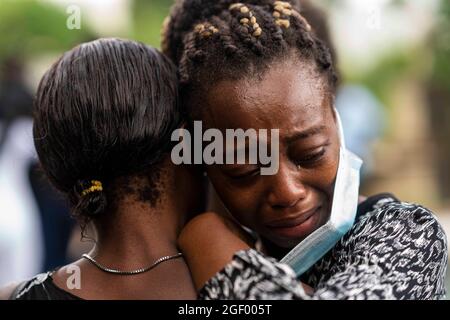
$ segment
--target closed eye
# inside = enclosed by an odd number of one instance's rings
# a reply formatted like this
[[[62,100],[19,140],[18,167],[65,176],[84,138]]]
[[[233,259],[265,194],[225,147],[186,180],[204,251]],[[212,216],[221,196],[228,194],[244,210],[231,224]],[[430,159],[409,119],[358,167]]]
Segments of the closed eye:
[[[241,173],[230,173],[229,175],[232,179],[239,180],[256,176],[260,174],[260,167],[258,166],[250,170],[239,172]]]
[[[326,152],[326,148],[324,147],[322,147],[320,151],[305,155],[305,156],[300,159],[298,159],[296,164],[300,166],[306,166],[304,167],[312,166],[317,163],[322,159]]]

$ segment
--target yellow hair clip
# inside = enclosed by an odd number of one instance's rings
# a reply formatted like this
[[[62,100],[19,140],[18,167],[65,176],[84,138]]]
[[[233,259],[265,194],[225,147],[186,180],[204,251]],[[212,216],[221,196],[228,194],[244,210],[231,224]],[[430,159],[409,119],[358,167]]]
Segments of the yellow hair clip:
[[[91,180],[91,186],[88,188],[83,190],[82,192],[82,196],[84,196],[90,193],[99,191],[103,191],[102,183],[100,181],[96,180]]]

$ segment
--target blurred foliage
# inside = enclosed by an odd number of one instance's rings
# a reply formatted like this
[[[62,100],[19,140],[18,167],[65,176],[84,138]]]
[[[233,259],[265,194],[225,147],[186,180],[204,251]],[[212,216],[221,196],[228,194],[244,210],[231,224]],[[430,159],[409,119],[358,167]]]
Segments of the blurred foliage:
[[[431,81],[436,86],[444,89],[450,92],[450,1],[443,0],[439,11],[436,26],[432,35],[426,43],[417,47],[410,47],[402,49],[393,50],[386,56],[380,57],[374,67],[362,74],[354,73],[346,74],[346,81],[362,83],[372,90],[381,101],[389,108],[389,95],[396,82],[400,81],[406,77],[413,77],[419,80],[427,76],[426,70],[431,57],[433,58],[432,63]],[[397,5],[403,5],[402,0],[392,2]]]
[[[438,14],[438,21],[431,41],[431,45],[434,55],[433,70],[431,78],[432,81],[435,85],[443,87],[450,91],[450,1],[447,0],[443,0]]]
[[[19,55],[25,58],[49,51],[62,52],[81,42],[87,41],[96,37],[85,24],[81,30],[67,30],[66,25],[67,15],[62,8],[47,3],[34,0],[0,0],[0,64],[6,57]],[[408,51],[392,51],[388,56],[380,58],[372,69],[363,73],[353,72],[346,72],[345,80],[351,82],[357,82],[367,85],[384,103],[386,95],[394,82],[409,74],[423,58],[423,52],[409,48]],[[128,36],[133,39],[147,43],[156,47],[160,47],[160,32],[163,21],[175,0],[132,0],[131,4],[132,12],[132,26]],[[441,83],[450,88],[450,23],[450,1],[443,0],[438,25],[433,36],[430,46],[434,56],[433,79],[436,83]],[[346,2],[341,0],[320,0],[323,6],[334,7],[342,5]],[[397,6],[404,5],[405,0],[392,0],[389,4]]]
[[[174,2],[174,0],[134,0],[133,5],[133,27],[132,38],[151,45],[158,48],[160,47],[160,35],[161,27],[165,17],[168,15],[171,6]]]
[[[420,62],[420,58],[423,52],[419,49],[415,50],[410,49],[407,51],[397,50],[379,59],[375,65],[366,72],[362,73],[352,73],[348,71],[344,80],[351,83],[359,83],[364,85],[370,89],[381,101],[386,107],[389,107],[389,96],[393,88],[397,82],[421,67]]]
[[[66,24],[67,15],[63,10],[52,5],[30,0],[21,0],[17,1],[9,0],[0,0],[0,63],[9,57],[18,55],[24,58],[37,55],[44,52],[53,51],[64,51],[83,41],[89,40],[94,37],[92,33],[88,28],[84,27],[79,30],[71,30],[67,29]]]

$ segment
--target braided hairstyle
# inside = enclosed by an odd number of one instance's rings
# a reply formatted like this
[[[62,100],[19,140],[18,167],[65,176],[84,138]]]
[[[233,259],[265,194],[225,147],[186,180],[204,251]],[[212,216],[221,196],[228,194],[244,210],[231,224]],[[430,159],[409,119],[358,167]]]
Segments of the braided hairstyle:
[[[237,80],[250,76],[260,76],[275,61],[282,59],[297,58],[314,62],[319,73],[323,75],[332,97],[336,87],[337,77],[332,62],[330,51],[327,47],[315,34],[306,19],[301,14],[299,0],[282,1],[266,0],[244,0],[237,2],[230,0],[178,0],[164,23],[162,34],[162,51],[171,58],[179,68],[180,86],[181,95],[188,108],[192,107],[191,100],[198,93],[204,92],[212,85],[221,80]],[[195,113],[195,109],[190,111]]]

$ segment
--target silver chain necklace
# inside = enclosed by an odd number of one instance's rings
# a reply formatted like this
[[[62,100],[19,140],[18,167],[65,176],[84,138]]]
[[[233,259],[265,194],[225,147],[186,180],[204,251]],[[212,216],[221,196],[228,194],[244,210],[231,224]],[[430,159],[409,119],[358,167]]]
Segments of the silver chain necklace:
[[[154,268],[161,263],[172,259],[180,258],[183,254],[179,252],[178,254],[168,256],[164,256],[158,259],[151,265],[147,267],[134,270],[126,271],[115,269],[109,268],[102,265],[89,255],[87,254],[83,254],[82,257],[86,259],[95,265],[96,267],[105,272],[114,274],[119,275],[134,275],[143,273],[149,271]]]

